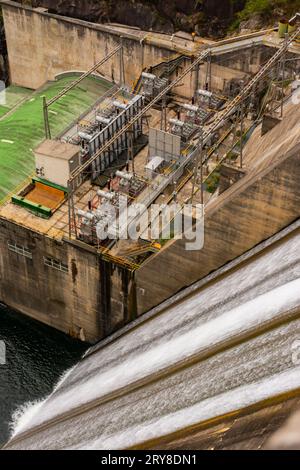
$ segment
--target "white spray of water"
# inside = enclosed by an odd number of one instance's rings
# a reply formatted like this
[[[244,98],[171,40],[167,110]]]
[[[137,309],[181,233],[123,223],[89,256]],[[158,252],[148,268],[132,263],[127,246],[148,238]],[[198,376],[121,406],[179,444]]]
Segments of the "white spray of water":
[[[127,448],[152,439],[159,438],[163,436],[180,430],[186,427],[247,407],[256,403],[300,387],[300,366],[296,368],[274,376],[269,377],[261,381],[245,385],[205,400],[195,405],[138,425],[131,428],[127,428],[125,432],[116,433],[105,438],[101,437],[85,444],[80,445],[79,448],[83,450],[99,450],[104,449],[109,450]]]
[[[30,422],[33,418],[35,414],[39,411],[45,400],[41,399],[42,400],[32,401],[28,402],[20,406],[14,411],[12,416],[12,420],[9,426],[11,433],[11,438],[20,433],[24,427],[27,427]]]
[[[51,394],[47,398],[34,401],[30,401],[26,403],[19,406],[13,413],[11,421],[9,425],[10,431],[10,438],[12,438],[16,435],[22,432],[28,427],[29,423],[33,420],[35,416],[40,410],[43,405],[51,398],[53,394],[62,384],[70,374],[73,370],[75,366],[74,366],[68,370],[61,375],[56,384]]]
[[[284,313],[300,306],[300,279],[296,279],[239,306],[195,329],[158,345],[147,351],[139,354],[136,358],[131,358],[106,371],[77,384],[75,395],[73,387],[66,389],[55,397],[54,404],[48,398],[39,414],[35,414],[28,427],[36,426],[80,406],[100,398],[140,380],[145,379],[161,370],[165,370],[183,360],[187,360],[196,354],[206,353],[218,345],[223,345],[240,335],[254,331],[260,326],[280,318]],[[23,429],[27,428],[26,423]]]
[[[68,418],[59,424],[51,425],[24,441],[23,448],[73,448],[105,449],[124,448],[175,431],[213,417],[219,416],[300,387],[300,368],[292,366],[290,345],[300,332],[294,321],[289,329],[279,326],[265,336],[257,332],[263,326],[271,326],[274,321],[280,321],[300,307],[300,237],[296,235],[223,279],[185,299],[78,364],[61,379],[48,399],[35,409],[27,409],[19,418],[17,433],[24,432],[63,414]],[[101,404],[75,417],[66,414],[103,397],[119,391],[123,387],[130,387],[139,380],[147,380],[161,370],[169,371],[181,361],[190,359],[195,354],[199,355],[199,369],[195,368],[195,374],[177,378],[175,373],[168,378],[168,382],[161,381],[161,387],[149,383],[132,394],[128,393],[123,397],[116,396],[110,403]],[[252,332],[258,333],[257,342],[253,339],[241,343],[237,350],[229,345],[241,335],[245,338]],[[229,346],[225,353],[215,354],[215,346]],[[201,361],[202,354],[213,353],[212,358]],[[214,386],[214,380],[222,381],[222,386]],[[198,401],[193,401],[195,388]],[[170,396],[172,406],[167,404]],[[222,372],[227,360],[226,371]]]

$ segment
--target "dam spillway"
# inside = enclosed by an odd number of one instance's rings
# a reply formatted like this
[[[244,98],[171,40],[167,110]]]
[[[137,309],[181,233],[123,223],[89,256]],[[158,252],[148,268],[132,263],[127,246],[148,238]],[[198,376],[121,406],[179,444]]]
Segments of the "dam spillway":
[[[48,399],[27,405],[15,420],[13,436],[5,448],[36,449],[85,449],[172,448],[231,448],[248,437],[237,431],[237,423],[256,421],[246,429],[249,436],[257,431],[253,448],[262,447],[270,430],[276,427],[299,392],[299,316],[300,294],[299,261],[300,139],[299,79],[300,25],[287,32],[285,38],[274,29],[248,33],[215,42],[197,36],[167,35],[111,24],[99,25],[57,16],[43,9],[24,6],[9,0],[0,0],[7,39],[12,85],[5,92],[6,105],[0,109],[0,127],[4,133],[0,146],[0,238],[0,301],[30,317],[95,346],[61,379]],[[182,209],[192,203],[191,225],[200,226],[193,249],[174,232],[175,220],[170,220],[169,235],[165,235],[164,208],[171,209],[175,201]],[[141,229],[144,214],[151,212],[154,204],[160,206],[160,215]],[[128,211],[141,204],[144,210],[123,224],[124,202]],[[24,46],[29,31],[30,47]],[[277,404],[284,408],[279,418]],[[153,221],[154,234],[147,230]],[[268,425],[267,416],[275,417]]]
[[[117,449],[147,447],[147,443],[178,433],[184,434],[188,428],[234,413],[267,400],[297,392],[300,388],[300,370],[294,348],[300,337],[299,313],[300,309],[300,226],[299,222],[217,273],[187,289],[145,316],[137,323],[91,349],[77,366],[72,369],[46,400],[27,412],[16,425],[15,433],[7,449]]]

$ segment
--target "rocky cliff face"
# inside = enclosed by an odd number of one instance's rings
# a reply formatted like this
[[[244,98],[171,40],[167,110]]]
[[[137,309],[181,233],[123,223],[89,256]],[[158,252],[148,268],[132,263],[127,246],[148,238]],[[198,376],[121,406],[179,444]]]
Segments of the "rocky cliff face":
[[[8,71],[7,56],[7,52],[6,45],[4,28],[3,24],[1,20],[1,14],[0,16],[0,80],[7,82],[8,80]]]
[[[141,29],[169,32],[180,30],[191,32],[195,30],[202,34],[209,34],[215,37],[221,36],[228,25],[232,20],[235,13],[245,4],[245,0],[193,0],[120,0],[116,1],[112,0],[33,0],[33,6],[43,6],[47,8],[51,11],[62,15],[71,16],[97,22],[116,22],[140,27]]]
[[[61,15],[79,18],[89,21],[102,23],[113,22],[139,27],[143,29],[172,33],[179,30],[190,32],[195,31],[200,35],[216,38],[224,37],[229,30],[229,26],[233,25],[241,31],[256,29],[271,24],[283,15],[295,13],[300,10],[300,0],[19,0],[19,3],[40,7],[48,8],[50,12]],[[1,12],[0,14],[0,79],[7,76],[5,39],[1,22]]]
[[[20,0],[19,3],[36,7],[43,7],[48,8],[50,12],[66,16],[75,17],[89,21],[102,23],[109,22],[116,22],[142,28],[140,29],[159,31],[170,33],[180,30],[189,32],[196,31],[201,35],[208,35],[216,38],[223,36],[234,15],[244,4],[246,0],[126,0]],[[7,79],[8,73],[5,39],[0,13],[0,79]]]

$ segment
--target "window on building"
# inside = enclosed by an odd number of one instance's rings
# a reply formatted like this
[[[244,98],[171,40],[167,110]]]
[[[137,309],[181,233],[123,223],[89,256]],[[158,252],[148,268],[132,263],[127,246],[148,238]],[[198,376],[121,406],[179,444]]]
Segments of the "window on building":
[[[27,258],[32,259],[32,252],[26,248],[15,243],[8,243],[8,249],[11,251]]]
[[[44,257],[44,264],[47,266],[52,268],[63,272],[68,273],[69,269],[68,270],[68,265],[58,260],[48,257]]]

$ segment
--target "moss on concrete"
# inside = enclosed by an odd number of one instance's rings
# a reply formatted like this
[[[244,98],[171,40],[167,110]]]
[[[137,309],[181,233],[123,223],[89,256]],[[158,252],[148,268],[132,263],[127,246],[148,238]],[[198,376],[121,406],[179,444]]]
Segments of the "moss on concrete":
[[[44,139],[44,128],[42,104],[42,97],[46,96],[49,100],[77,77],[69,76],[48,84],[44,89],[37,92],[30,92],[24,89],[8,88],[7,93],[10,105],[0,107],[0,114],[1,118],[0,123],[0,202],[4,198],[34,172],[34,158],[32,150]],[[85,80],[58,101],[50,108],[49,117],[52,134],[54,136],[60,133],[99,98],[112,85],[108,82],[89,77]],[[17,106],[16,96],[22,100],[29,93],[24,102]],[[6,115],[2,116],[10,107],[17,107]]]

